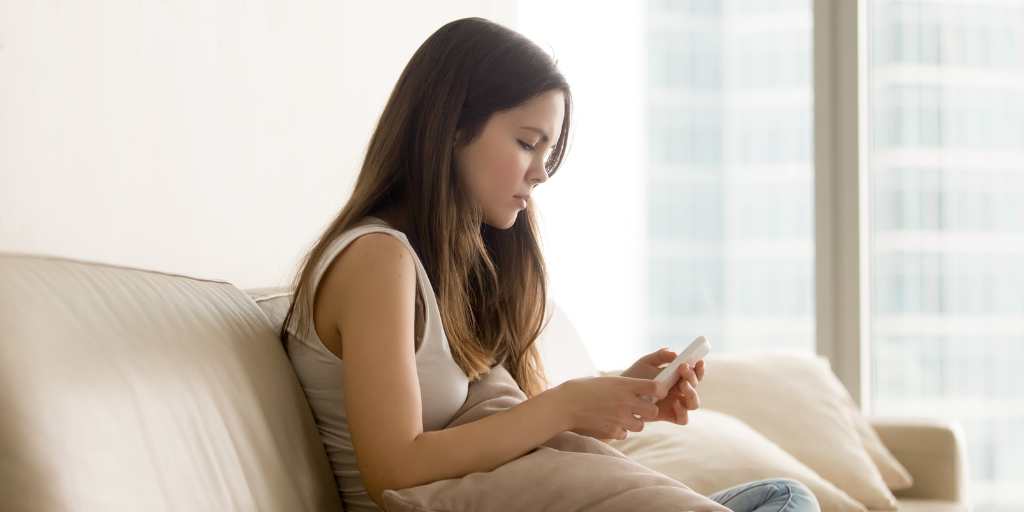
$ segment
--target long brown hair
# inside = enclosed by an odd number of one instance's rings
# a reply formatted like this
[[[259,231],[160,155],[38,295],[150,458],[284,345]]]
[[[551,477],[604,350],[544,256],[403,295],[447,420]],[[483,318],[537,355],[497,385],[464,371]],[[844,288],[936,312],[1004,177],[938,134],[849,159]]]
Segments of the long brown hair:
[[[564,121],[547,165],[549,176],[554,175],[565,156],[571,111],[571,96],[568,84],[556,67],[558,62],[525,36],[484,18],[472,17],[449,22],[432,34],[416,51],[398,79],[371,138],[351,197],[303,260],[292,286],[294,293],[279,336],[285,343],[294,313],[300,336],[308,335],[314,311],[295,304],[312,304],[316,292],[311,281],[313,272],[331,242],[368,215],[387,210],[400,211],[406,236],[425,268],[435,292],[454,360],[471,380],[478,379],[499,363],[504,365],[528,397],[537,395],[548,386],[535,342],[547,315],[547,278],[532,201],[508,230],[497,229],[483,223],[483,216],[454,169],[454,146],[457,130],[461,131],[458,144],[472,143],[493,113],[516,107],[539,94],[556,89],[564,93]]]

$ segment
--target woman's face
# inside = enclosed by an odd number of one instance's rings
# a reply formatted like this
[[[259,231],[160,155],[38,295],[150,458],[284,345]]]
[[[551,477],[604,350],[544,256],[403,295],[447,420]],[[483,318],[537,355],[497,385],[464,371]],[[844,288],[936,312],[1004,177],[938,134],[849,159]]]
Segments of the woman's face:
[[[468,145],[458,147],[455,156],[457,169],[472,195],[482,208],[485,222],[498,229],[508,229],[514,224],[519,212],[532,202],[529,196],[537,184],[545,182],[548,178],[545,164],[562,126],[564,111],[564,93],[560,90],[550,90],[535,97],[514,108],[493,114],[485,124],[480,135]]]

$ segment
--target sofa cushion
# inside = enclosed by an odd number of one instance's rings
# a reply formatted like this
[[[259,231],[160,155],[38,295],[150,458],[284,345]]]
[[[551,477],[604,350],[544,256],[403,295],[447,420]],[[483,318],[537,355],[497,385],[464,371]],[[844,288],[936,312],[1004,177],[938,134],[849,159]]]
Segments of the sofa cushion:
[[[617,374],[620,370],[602,372],[596,368],[579,335],[564,311],[552,302],[553,318],[538,340],[538,346],[549,380],[549,386],[555,386],[568,379],[608,374]],[[885,446],[869,423],[861,414],[844,389],[836,389],[836,398],[849,416],[864,449],[878,470],[886,486],[891,490],[896,491],[910,488],[913,483],[913,479],[908,471]],[[825,375],[817,374],[834,385],[839,383],[833,376],[830,380]],[[757,354],[751,354],[743,357],[757,358]],[[701,394],[706,384],[702,384],[700,390]]]
[[[547,309],[550,319],[546,324],[537,341],[537,345],[548,382],[550,388],[568,380],[577,378],[597,376],[599,372],[575,327],[566,314],[556,302],[549,300]]]
[[[769,478],[789,478],[802,482],[815,494],[823,511],[841,512],[866,511],[865,507],[778,446],[741,421],[728,415],[709,410],[700,409],[689,412],[689,421],[685,426],[663,421],[645,423],[643,431],[630,433],[626,440],[611,440],[611,445],[637,461],[682,482],[701,494],[708,495],[729,487],[751,481]]]
[[[712,354],[705,358],[706,374],[698,389],[702,407],[736,416],[871,510],[895,510],[897,502],[865,447],[855,423],[867,421],[858,411],[848,393],[832,372],[827,358],[800,352],[778,351],[774,352],[731,354]]]
[[[263,314],[246,294],[227,282],[51,257],[0,253],[0,436],[0,489],[4,510],[263,510],[338,511],[341,506],[333,477],[303,394],[287,358]]]
[[[282,287],[271,287],[269,288],[256,288],[244,290],[254,301],[267,318],[274,333],[279,334],[292,299],[294,295],[290,289]]]
[[[879,470],[883,480],[889,489],[893,491],[905,490],[911,487],[914,481],[908,469],[898,461],[894,454],[887,448],[870,422],[863,416],[846,391],[844,401],[862,443],[869,456]]]
[[[901,512],[969,512],[968,506],[964,504],[947,501],[935,500],[911,499],[900,499],[898,502],[899,505],[898,510]]]

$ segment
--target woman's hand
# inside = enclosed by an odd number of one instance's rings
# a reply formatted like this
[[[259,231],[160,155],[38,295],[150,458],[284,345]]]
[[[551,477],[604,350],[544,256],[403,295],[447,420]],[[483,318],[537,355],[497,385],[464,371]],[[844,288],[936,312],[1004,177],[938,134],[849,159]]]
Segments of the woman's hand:
[[[696,388],[705,373],[705,363],[702,358],[692,368],[685,364],[679,366],[677,370],[680,375],[677,385],[672,388],[664,398],[656,402],[659,412],[657,418],[651,421],[671,421],[678,424],[684,425],[688,423],[688,411],[699,408],[700,403]],[[627,369],[622,372],[621,376],[626,377],[652,379],[659,373],[663,367],[675,359],[678,354],[665,348],[659,350],[643,356]]]
[[[658,412],[658,408],[641,397],[648,396],[665,397],[665,391],[659,391],[655,382],[649,379],[633,378],[618,376],[602,376],[573,379],[564,382],[549,391],[553,391],[561,403],[559,410],[565,414],[566,430],[604,440],[613,439],[625,439],[629,431],[637,432],[642,431],[645,421],[654,421]]]

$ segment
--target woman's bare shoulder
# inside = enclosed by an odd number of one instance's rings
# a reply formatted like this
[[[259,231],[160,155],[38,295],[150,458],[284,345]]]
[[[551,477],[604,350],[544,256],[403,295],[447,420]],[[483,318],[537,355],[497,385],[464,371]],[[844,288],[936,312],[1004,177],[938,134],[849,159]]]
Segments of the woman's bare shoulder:
[[[339,324],[343,312],[360,310],[367,300],[386,301],[380,307],[390,309],[390,313],[400,312],[401,304],[390,304],[414,296],[416,284],[416,270],[414,262],[404,242],[392,234],[381,232],[371,232],[359,236],[347,245],[344,249],[331,263],[325,272],[318,292],[319,300],[316,307],[328,325],[335,326]]]

